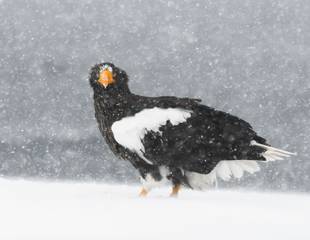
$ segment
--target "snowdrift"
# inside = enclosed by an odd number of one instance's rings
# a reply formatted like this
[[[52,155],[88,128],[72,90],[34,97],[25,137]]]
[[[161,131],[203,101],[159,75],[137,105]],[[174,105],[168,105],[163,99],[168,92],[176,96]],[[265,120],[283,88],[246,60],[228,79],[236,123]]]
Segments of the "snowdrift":
[[[7,240],[72,239],[102,240],[119,239],[207,239],[211,240],[244,239],[282,239],[310,239],[309,223],[310,209],[310,195],[222,191],[214,190],[208,192],[182,191],[178,199],[168,198],[169,189],[165,188],[153,191],[148,198],[142,199],[137,196],[139,187],[101,184],[60,183],[33,182],[29,181],[0,179],[0,239]]]

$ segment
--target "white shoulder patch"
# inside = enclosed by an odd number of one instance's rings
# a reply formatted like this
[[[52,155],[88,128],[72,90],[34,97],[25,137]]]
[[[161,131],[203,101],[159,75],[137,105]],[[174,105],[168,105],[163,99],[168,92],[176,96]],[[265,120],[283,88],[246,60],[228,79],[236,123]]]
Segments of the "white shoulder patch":
[[[186,119],[190,117],[192,111],[179,108],[169,108],[165,109],[156,107],[151,109],[145,109],[135,114],[134,116],[126,117],[118,121],[114,122],[111,128],[115,139],[119,144],[135,152],[143,159],[150,164],[153,164],[143,156],[145,149],[142,143],[141,139],[143,139],[147,131],[159,132],[159,128],[163,125],[165,125],[167,121],[170,121],[172,125],[177,125],[181,123],[186,121]]]

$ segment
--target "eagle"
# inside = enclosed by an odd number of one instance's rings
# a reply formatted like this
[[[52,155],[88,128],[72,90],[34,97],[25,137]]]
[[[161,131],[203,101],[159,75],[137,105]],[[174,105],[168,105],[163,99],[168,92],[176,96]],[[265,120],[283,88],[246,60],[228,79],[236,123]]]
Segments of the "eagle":
[[[258,135],[249,123],[235,116],[201,104],[201,99],[185,98],[180,98],[173,96],[150,97],[137,95],[131,92],[128,86],[129,78],[126,72],[112,63],[106,62],[94,65],[90,71],[89,81],[94,93],[94,100],[95,116],[101,133],[112,152],[118,157],[129,161],[139,172],[142,185],[140,196],[146,196],[152,188],[166,184],[170,184],[172,188],[170,196],[176,197],[181,187],[188,187],[192,189],[203,190],[215,185],[218,178],[226,181],[235,178],[241,178],[245,172],[252,173],[259,171],[259,166],[257,162],[280,160],[295,154],[287,151],[272,147],[267,143],[266,139]]]

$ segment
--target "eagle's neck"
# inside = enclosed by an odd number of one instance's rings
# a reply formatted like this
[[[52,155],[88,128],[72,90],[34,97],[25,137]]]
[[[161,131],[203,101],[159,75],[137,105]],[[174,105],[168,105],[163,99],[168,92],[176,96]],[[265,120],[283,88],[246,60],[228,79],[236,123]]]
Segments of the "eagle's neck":
[[[128,89],[113,89],[113,91],[107,91],[103,93],[98,92],[94,91],[94,96],[96,116],[97,120],[102,122],[101,124],[105,125],[106,128],[110,128],[113,123],[131,114],[132,98],[133,94]]]

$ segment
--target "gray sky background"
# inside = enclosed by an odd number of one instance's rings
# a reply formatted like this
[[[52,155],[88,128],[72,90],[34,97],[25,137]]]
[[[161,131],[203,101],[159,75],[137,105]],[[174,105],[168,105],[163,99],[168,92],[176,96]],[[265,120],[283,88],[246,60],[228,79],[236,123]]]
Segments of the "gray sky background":
[[[136,182],[138,178],[133,168],[124,161],[116,159],[108,149],[100,135],[94,116],[92,93],[87,80],[89,68],[96,63],[110,60],[128,72],[130,79],[130,87],[133,92],[148,96],[172,95],[202,98],[204,104],[232,113],[250,122],[258,133],[267,138],[272,145],[299,153],[298,156],[285,161],[265,164],[259,173],[234,182],[230,186],[264,190],[268,189],[298,191],[310,191],[309,177],[310,169],[309,155],[310,129],[310,2],[305,0],[268,0],[158,1],[13,1],[1,0],[0,8],[0,172],[2,176],[123,182]]]

